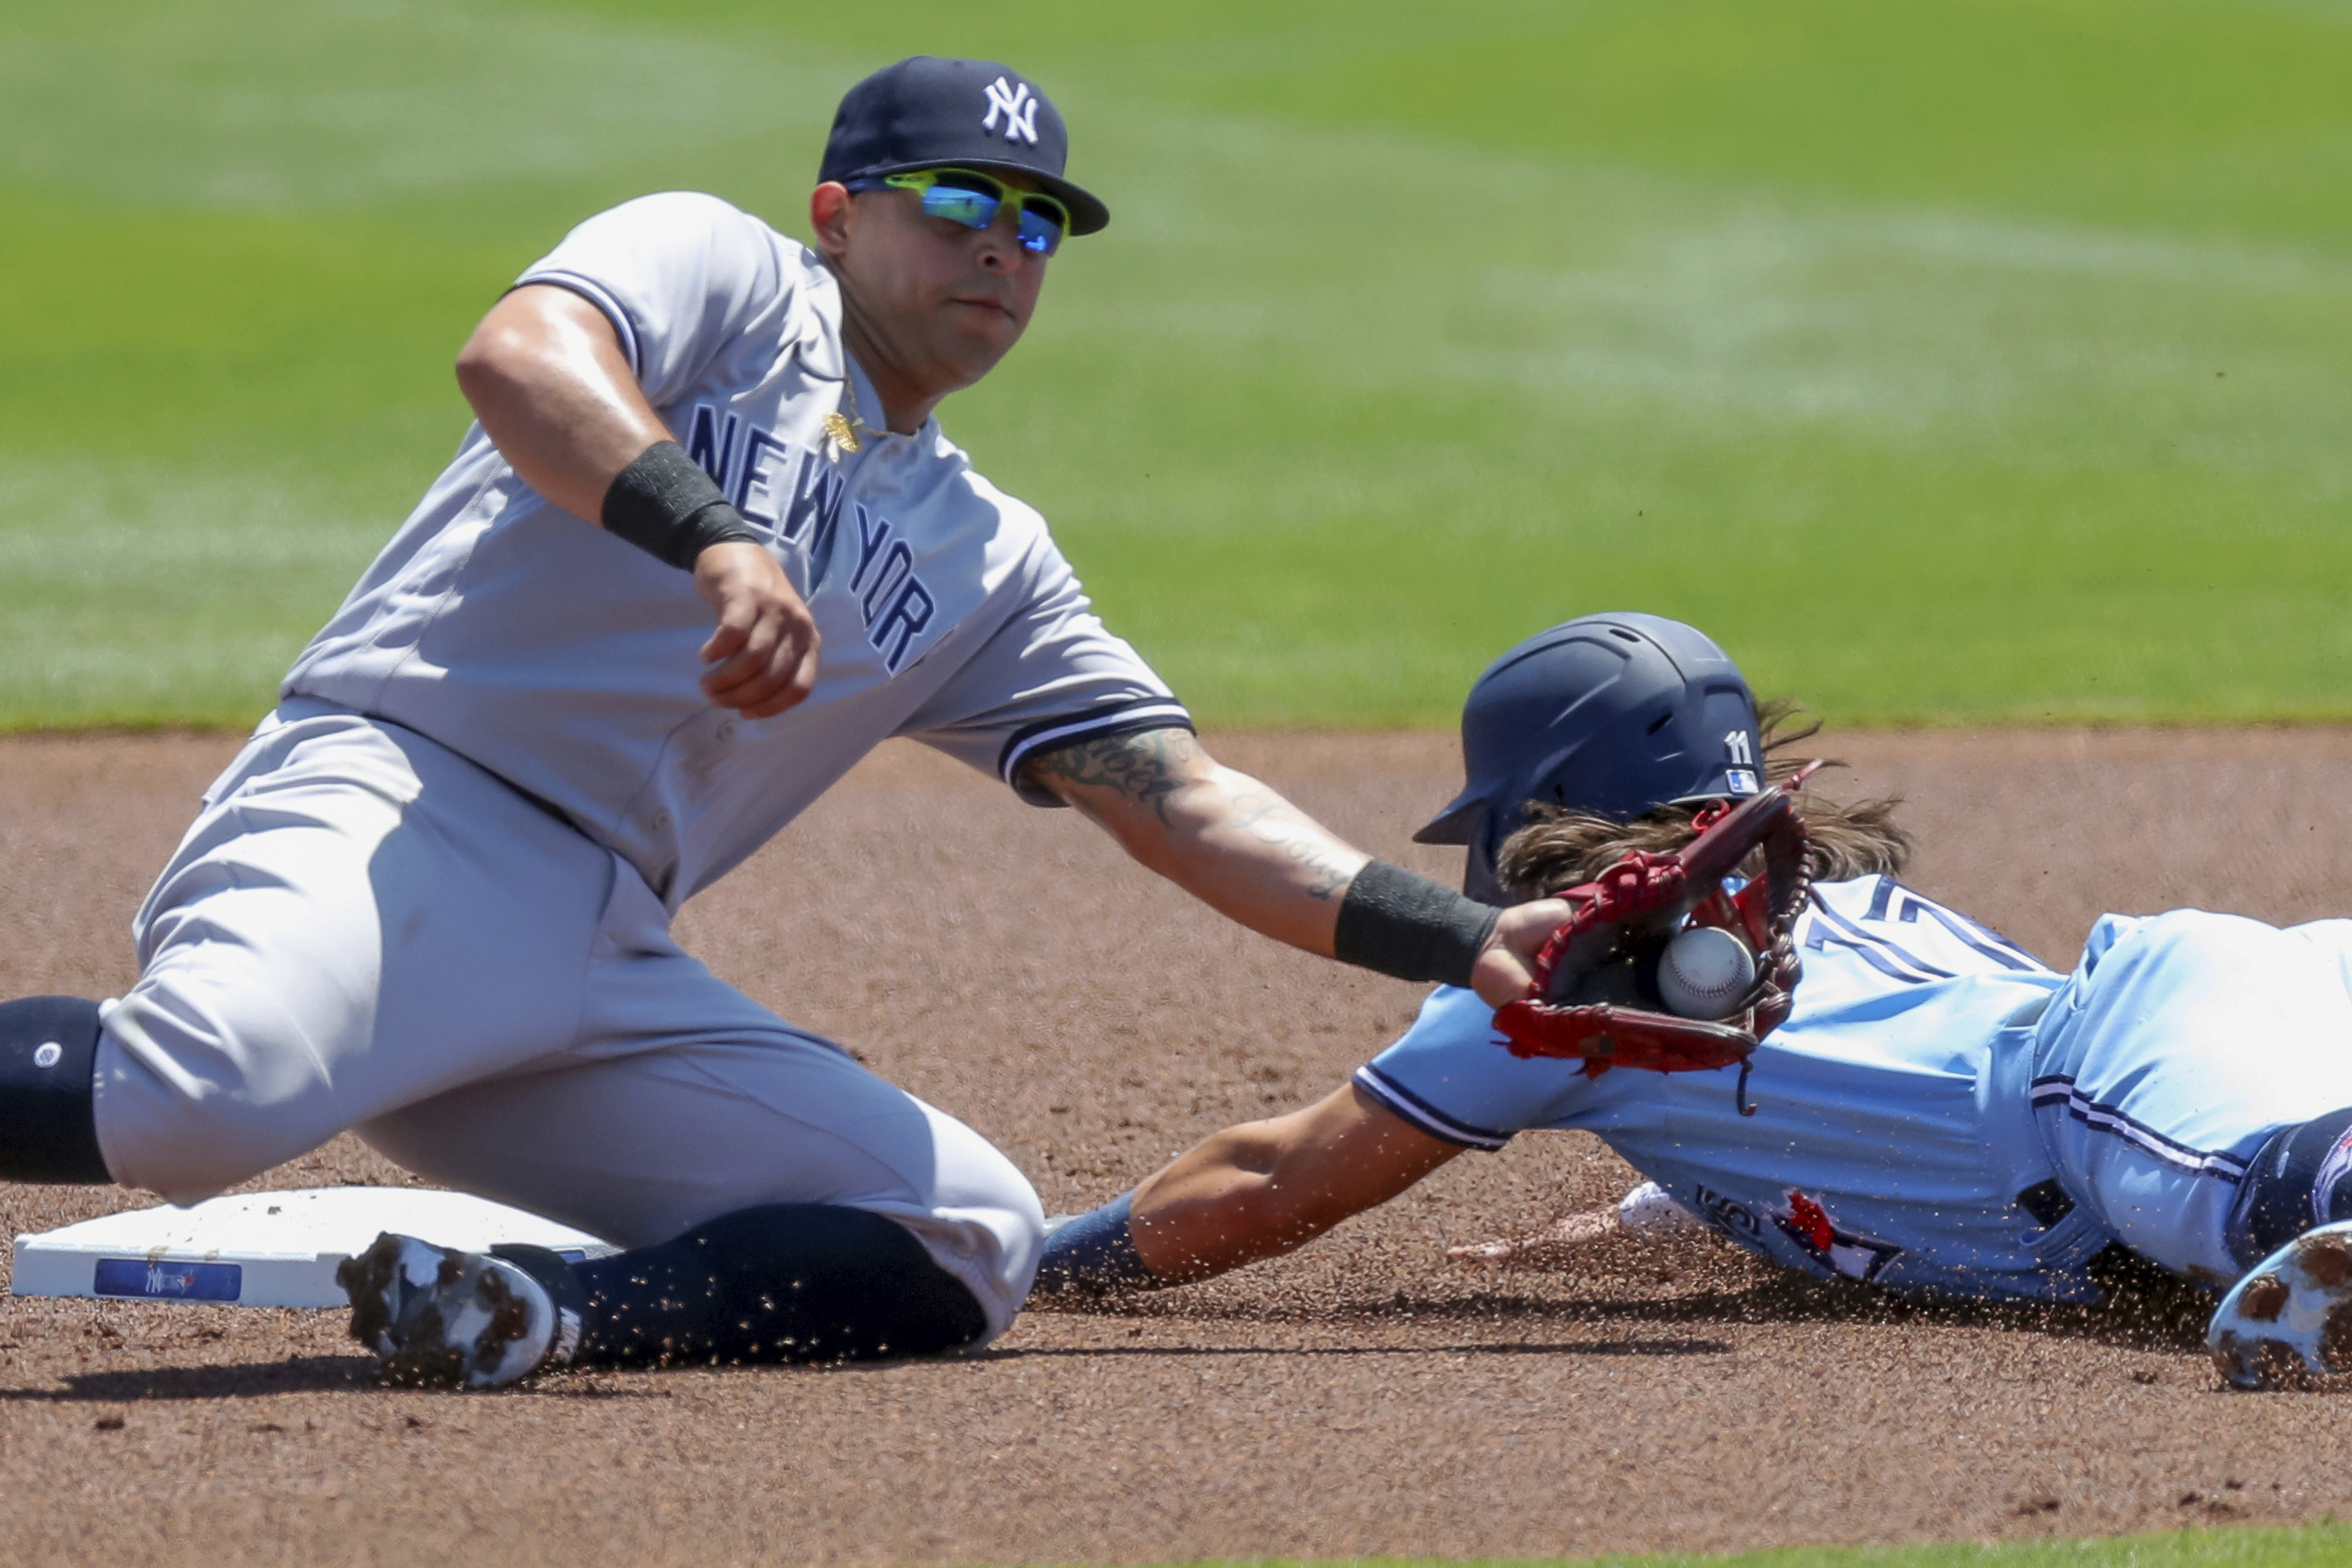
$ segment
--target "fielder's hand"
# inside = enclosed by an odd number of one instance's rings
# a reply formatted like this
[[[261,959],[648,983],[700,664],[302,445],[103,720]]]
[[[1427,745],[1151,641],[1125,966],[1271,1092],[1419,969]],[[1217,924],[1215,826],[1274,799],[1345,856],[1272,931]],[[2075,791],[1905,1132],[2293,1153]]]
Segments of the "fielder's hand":
[[[1573,907],[1563,900],[1546,898],[1503,910],[1486,945],[1473,964],[1472,986],[1489,1005],[1497,1008],[1535,995],[1537,986],[1535,962],[1552,934],[1573,916]]]
[[[736,710],[748,719],[764,719],[784,711],[803,700],[814,686],[821,639],[812,614],[778,562],[759,544],[740,541],[710,545],[697,559],[693,575],[698,594],[717,610],[718,626],[699,653],[708,667],[698,684],[713,704]]]

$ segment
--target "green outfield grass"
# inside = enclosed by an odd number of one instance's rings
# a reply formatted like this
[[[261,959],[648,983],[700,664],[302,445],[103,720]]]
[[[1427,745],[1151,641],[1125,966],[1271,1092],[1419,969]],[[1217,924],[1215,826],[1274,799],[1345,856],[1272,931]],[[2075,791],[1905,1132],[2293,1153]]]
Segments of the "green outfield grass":
[[[1075,173],[1110,199],[1114,227],[1064,252],[1030,342],[944,418],[994,479],[1042,506],[1109,616],[1213,723],[1444,723],[1488,656],[1552,619],[1612,605],[1678,613],[1716,630],[1756,678],[1844,721],[2352,718],[2352,7],[2335,0],[1957,0],[1929,8],[1864,0],[1496,0],[1486,5],[1002,2],[994,5],[379,0],[0,4],[0,726],[249,721],[282,668],[453,447],[466,418],[446,368],[466,329],[512,275],[588,211],[655,187],[711,188],[793,230],[834,99],[864,70],[916,48],[1005,55],[1043,79],[1075,121]]]
[[[1911,1546],[1797,1548],[1725,1555],[1664,1554],[1555,1560],[1348,1559],[1346,1568],[2298,1568],[2342,1563],[2352,1552],[2352,1530],[2331,1521],[2298,1530],[2249,1529],[2199,1531],[2096,1540],[2065,1540],[1992,1544],[1962,1543]],[[1268,1559],[1198,1566],[1194,1568],[1343,1568],[1339,1562],[1311,1563]]]

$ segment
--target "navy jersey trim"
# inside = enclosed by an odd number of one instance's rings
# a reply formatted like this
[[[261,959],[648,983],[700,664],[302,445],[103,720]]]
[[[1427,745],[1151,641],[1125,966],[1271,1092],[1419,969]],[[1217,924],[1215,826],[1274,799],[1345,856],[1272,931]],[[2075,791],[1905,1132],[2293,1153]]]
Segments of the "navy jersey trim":
[[[1968,947],[2009,969],[2023,971],[2048,971],[2046,966],[2021,946],[1978,921],[1883,875],[1868,912],[1869,919],[1888,920],[1888,907],[1896,892],[1902,896],[1901,910],[1891,918],[1906,923],[1916,923],[1923,912]]]
[[[1391,1112],[1433,1136],[1460,1146],[1495,1152],[1507,1145],[1513,1134],[1477,1128],[1450,1117],[1379,1071],[1375,1065],[1368,1063],[1357,1070],[1352,1079],[1356,1085]]]
[[[998,772],[1007,784],[1018,789],[1017,773],[1023,763],[1036,752],[1087,740],[1163,728],[1173,728],[1198,732],[1188,710],[1173,700],[1153,698],[1123,707],[1075,716],[1066,715],[1027,725],[1009,737],[1000,755]]]
[[[2100,1104],[2079,1092],[2074,1079],[2061,1074],[2034,1079],[2030,1088],[2030,1102],[2035,1109],[2053,1105],[2093,1130],[2117,1136],[2166,1163],[2195,1174],[2209,1175],[2233,1184],[2243,1181],[2250,1162],[2230,1153],[2200,1151],[2178,1142],[2131,1118],[2115,1106]]]
[[[612,293],[592,279],[572,272],[551,270],[526,275],[512,289],[539,285],[562,288],[587,300],[605,315],[614,328],[633,375],[642,379],[643,373],[637,331],[627,311]]]
[[[1805,945],[1818,948],[1830,941],[1852,949],[1874,967],[1891,977],[1915,983],[1952,978],[1951,973],[1928,963],[1889,941],[1865,931],[1830,907],[1825,901],[1814,900],[1807,912],[1815,921]]]

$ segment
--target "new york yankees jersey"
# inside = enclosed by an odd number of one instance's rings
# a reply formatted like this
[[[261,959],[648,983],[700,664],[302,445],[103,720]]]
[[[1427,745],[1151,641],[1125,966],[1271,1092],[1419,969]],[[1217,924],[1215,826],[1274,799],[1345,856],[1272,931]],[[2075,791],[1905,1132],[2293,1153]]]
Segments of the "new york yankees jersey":
[[[776,555],[815,616],[824,645],[814,691],[786,714],[755,722],[709,704],[696,685],[712,616],[687,574],[544,500],[517,476],[479,426],[283,683],[283,714],[345,709],[419,731],[535,796],[632,863],[671,909],[750,855],[883,739],[909,735],[1012,782],[1036,749],[1127,730],[1191,724],[1185,710],[1132,648],[1105,629],[1036,511],[997,490],[930,420],[912,437],[861,430],[856,452],[828,436],[827,418],[848,407],[879,420],[881,402],[843,345],[837,286],[817,255],[715,197],[676,192],[635,200],[583,222],[518,281],[572,290],[610,321],[648,401]]]

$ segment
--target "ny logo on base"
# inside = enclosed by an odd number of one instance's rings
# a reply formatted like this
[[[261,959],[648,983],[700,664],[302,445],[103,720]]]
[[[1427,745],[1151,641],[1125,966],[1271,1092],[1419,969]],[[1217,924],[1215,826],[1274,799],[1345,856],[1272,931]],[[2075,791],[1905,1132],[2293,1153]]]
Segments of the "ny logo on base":
[[[1012,84],[1001,76],[986,89],[988,110],[982,123],[982,130],[995,130],[1000,113],[1005,118],[1004,139],[1008,141],[1023,140],[1034,145],[1039,141],[1035,127],[1035,115],[1038,101],[1026,83]]]

